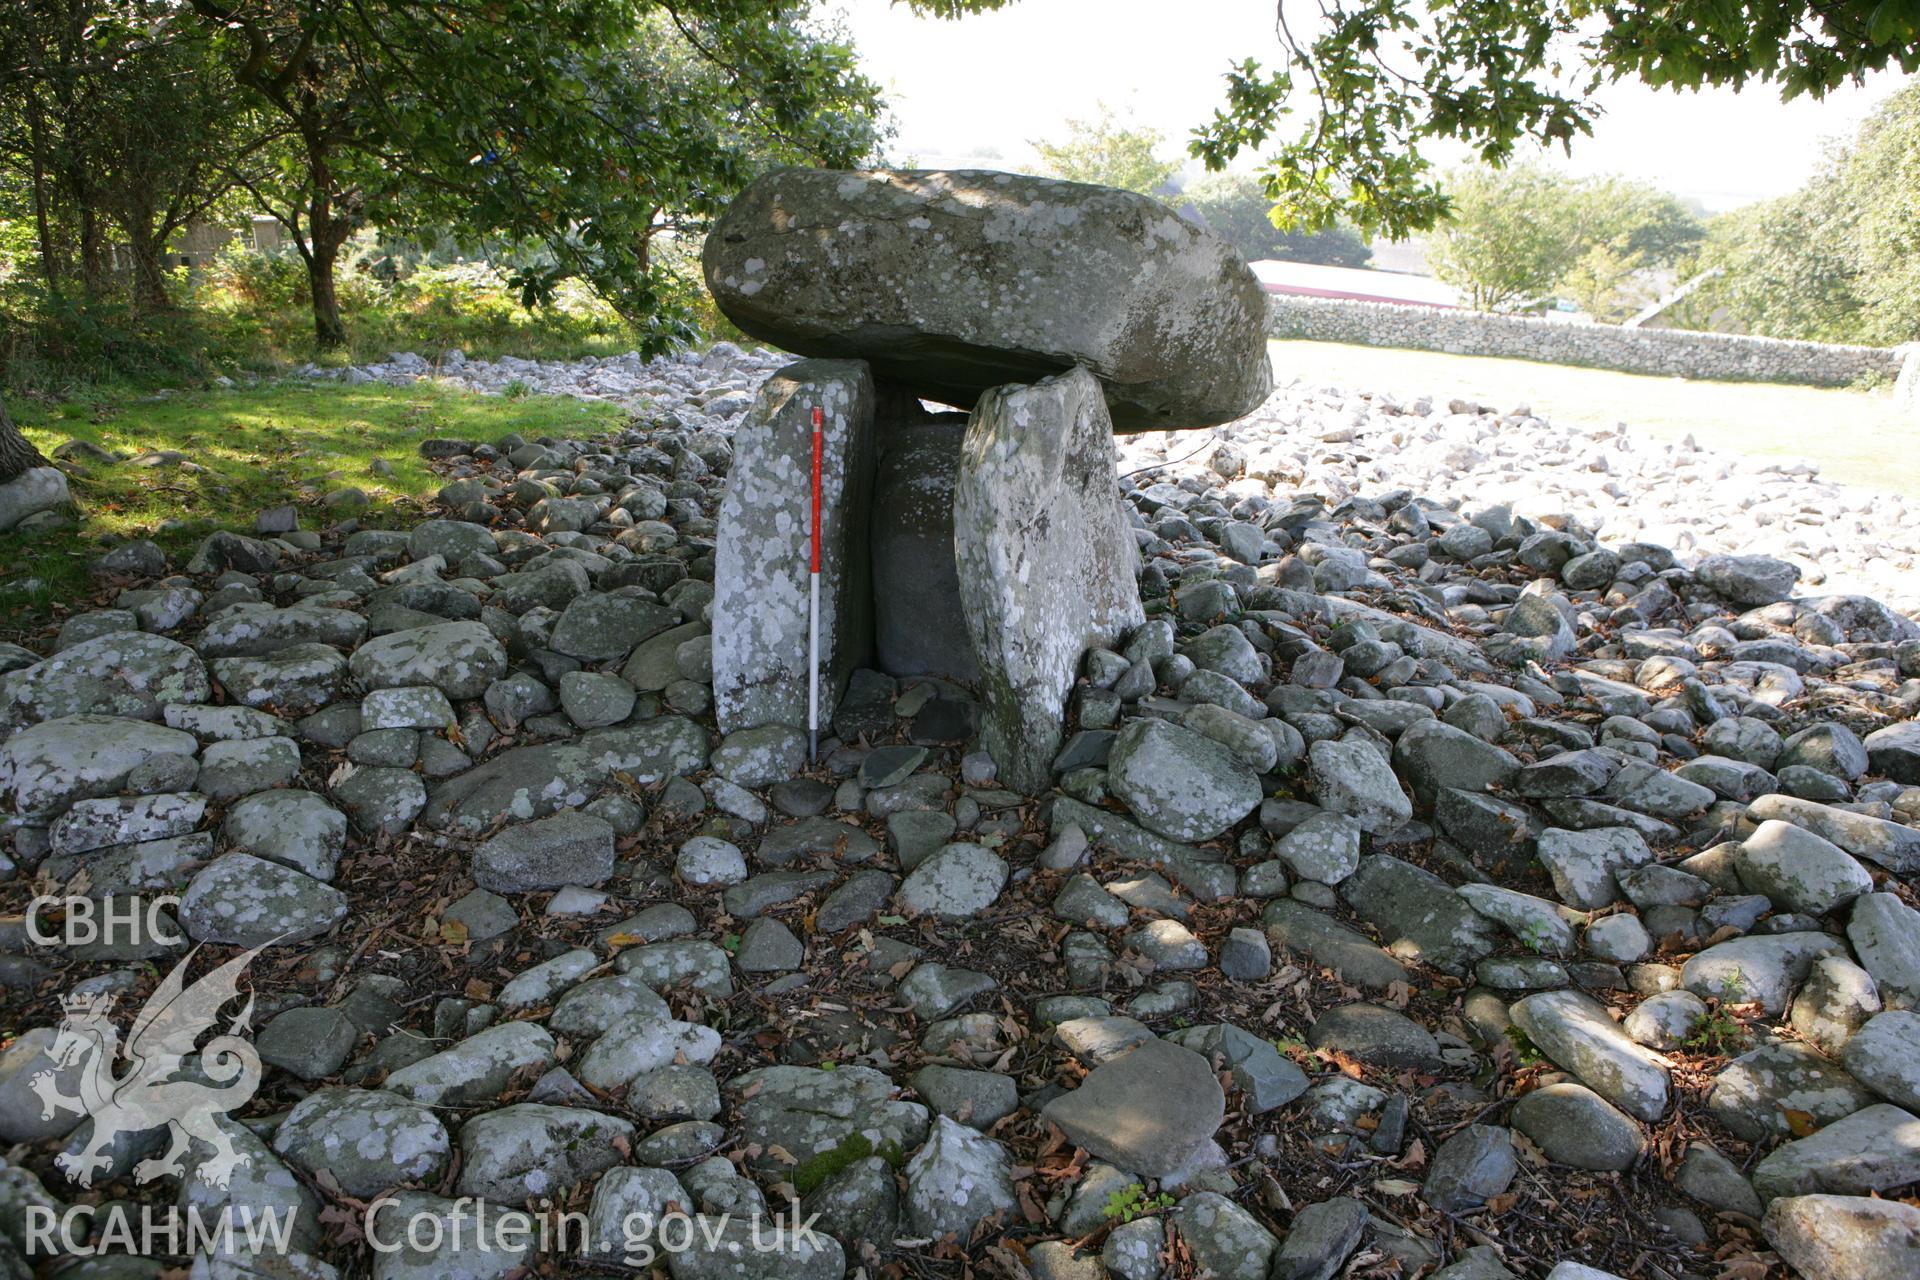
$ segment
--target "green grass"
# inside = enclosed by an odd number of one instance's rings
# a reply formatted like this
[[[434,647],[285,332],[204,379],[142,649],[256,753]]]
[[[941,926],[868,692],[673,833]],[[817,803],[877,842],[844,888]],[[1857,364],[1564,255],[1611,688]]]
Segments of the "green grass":
[[[1896,411],[1889,391],[1864,392],[1771,384],[1694,381],[1496,358],[1299,341],[1269,343],[1278,381],[1297,376],[1345,388],[1475,399],[1503,411],[1523,403],[1551,421],[1609,427],[1621,422],[1658,440],[1677,441],[1689,433],[1702,448],[1766,459],[1804,458],[1819,465],[1822,478],[1920,497],[1920,424]]]
[[[640,347],[643,337],[605,307],[588,304],[530,312],[499,291],[476,291],[455,300],[441,295],[355,288],[342,306],[349,345],[332,351],[315,348],[311,311],[300,298],[250,298],[208,286],[174,313],[135,317],[112,305],[35,316],[0,313],[0,380],[10,400],[58,401],[76,397],[207,385],[218,374],[240,379],[283,374],[310,361],[326,369],[384,361],[397,351],[412,351],[432,360],[454,347],[476,360],[496,360],[503,356],[562,361],[622,354]]]
[[[285,255],[233,253],[190,277],[179,271],[172,282],[173,309],[137,315],[121,299],[58,303],[6,285],[6,261],[0,257],[0,387],[10,399],[60,400],[103,390],[201,386],[219,376],[276,375],[310,361],[329,368],[384,360],[395,351],[412,351],[432,359],[455,347],[474,359],[520,358],[569,361],[645,349],[650,337],[576,282],[564,282],[551,304],[529,311],[501,274],[474,262],[421,268],[390,282],[344,266],[338,279],[347,346],[324,352],[316,349],[303,267]],[[698,265],[682,264],[673,295],[710,338],[739,337],[694,281]]]
[[[1146,1195],[1144,1184],[1132,1183],[1109,1194],[1103,1209],[1103,1217],[1117,1224],[1129,1223],[1146,1213],[1163,1211],[1172,1207],[1174,1200],[1170,1194],[1162,1192],[1152,1196]]]
[[[525,436],[592,434],[617,428],[627,416],[618,407],[558,397],[494,398],[437,387],[346,386],[287,381],[246,389],[133,394],[100,390],[59,403],[16,401],[13,412],[26,434],[45,454],[69,439],[91,442],[128,459],[146,450],[177,450],[202,470],[83,462],[69,469],[73,489],[87,516],[80,528],[37,538],[0,535],[0,613],[14,632],[36,626],[53,603],[74,600],[88,593],[88,562],[113,542],[152,536],[178,566],[207,533],[224,527],[251,533],[257,511],[289,500],[301,506],[301,527],[317,529],[327,521],[318,502],[328,491],[360,487],[373,501],[362,522],[373,528],[419,517],[419,503],[439,486],[418,455],[419,441],[435,435],[490,441],[512,432]],[[392,474],[376,473],[375,460],[384,460]],[[161,533],[162,522],[180,522]]]
[[[310,309],[299,299],[243,306],[229,296],[209,296],[196,311],[206,367],[229,373],[270,371],[311,361],[325,367],[380,362],[399,351],[412,351],[432,360],[448,349],[459,348],[474,360],[496,360],[503,356],[562,361],[622,354],[640,347],[641,335],[603,306],[528,311],[503,293],[479,294],[453,302],[440,296],[376,296],[352,301],[342,308],[349,341],[345,349],[315,351]]]

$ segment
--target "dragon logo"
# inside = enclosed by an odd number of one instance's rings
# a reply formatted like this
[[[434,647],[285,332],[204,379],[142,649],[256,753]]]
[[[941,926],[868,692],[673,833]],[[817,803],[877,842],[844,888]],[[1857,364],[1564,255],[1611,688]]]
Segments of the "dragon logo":
[[[43,1103],[43,1120],[70,1111],[92,1120],[92,1131],[83,1149],[58,1155],[55,1163],[80,1187],[90,1187],[96,1170],[112,1167],[111,1151],[118,1136],[170,1128],[170,1145],[162,1156],[141,1161],[134,1169],[135,1181],[143,1184],[163,1175],[183,1176],[191,1139],[210,1146],[214,1155],[197,1163],[196,1175],[211,1188],[226,1188],[234,1170],[251,1159],[235,1149],[220,1120],[253,1097],[261,1079],[261,1063],[253,1044],[245,1038],[253,1008],[252,995],[227,1029],[196,1050],[197,1040],[217,1024],[222,1007],[239,996],[238,980],[261,947],[237,956],[188,986],[184,978],[198,947],[173,968],[141,1010],[123,1047],[110,1015],[116,997],[104,994],[72,994],[63,1000],[65,1016],[49,1054],[56,1069],[38,1072],[30,1082]],[[59,1074],[78,1067],[78,1097],[63,1093]],[[124,1058],[128,1068],[117,1076],[113,1069]]]

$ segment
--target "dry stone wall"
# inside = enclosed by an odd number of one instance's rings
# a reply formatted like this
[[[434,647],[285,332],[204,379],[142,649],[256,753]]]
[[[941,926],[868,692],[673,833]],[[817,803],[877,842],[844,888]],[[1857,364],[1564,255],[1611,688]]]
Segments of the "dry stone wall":
[[[1905,362],[1916,361],[1920,346],[1885,349],[1667,329],[1635,329],[1429,307],[1282,296],[1270,296],[1269,333],[1272,338],[1323,341],[1527,359],[1647,374],[1721,380],[1766,381],[1832,386],[1899,378]]]

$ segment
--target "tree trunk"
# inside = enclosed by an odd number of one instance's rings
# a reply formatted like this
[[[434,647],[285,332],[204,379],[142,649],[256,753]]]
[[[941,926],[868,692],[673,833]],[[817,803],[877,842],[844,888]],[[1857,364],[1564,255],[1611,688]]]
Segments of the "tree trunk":
[[[0,401],[0,484],[10,481],[30,469],[52,465],[48,461],[17,428],[7,412],[4,401]]]
[[[148,231],[128,228],[129,250],[133,265],[132,298],[136,310],[147,314],[171,310],[172,302],[165,273],[164,244]]]
[[[45,158],[47,145],[44,130],[44,123],[37,92],[30,90],[27,95],[28,115],[30,131],[32,196],[42,273],[49,294],[57,303],[62,297],[61,280],[62,272],[54,242],[49,212]],[[0,408],[0,417],[4,417],[4,410]]]
[[[111,288],[111,253],[104,228],[104,222],[93,205],[91,194],[82,187],[78,194],[78,207],[82,286],[87,300],[97,302],[109,297]]]
[[[344,237],[324,238],[316,233],[307,262],[317,345],[325,350],[346,346],[347,335],[340,313],[335,277],[335,267],[339,249]]]
[[[310,250],[306,255],[317,345],[325,350],[345,346],[348,339],[340,312],[335,279],[335,269],[339,251],[352,229],[352,217],[335,213],[333,182],[326,139],[312,134],[307,139],[309,179],[311,184],[308,214]]]

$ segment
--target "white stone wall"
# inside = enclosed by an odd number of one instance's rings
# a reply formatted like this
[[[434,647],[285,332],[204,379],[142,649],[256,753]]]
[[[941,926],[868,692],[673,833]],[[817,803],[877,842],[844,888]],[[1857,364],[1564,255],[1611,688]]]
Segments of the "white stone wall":
[[[1899,377],[1904,351],[1669,329],[1635,329],[1418,306],[1270,295],[1270,337],[1441,351],[1458,354],[1508,357],[1649,374],[1718,380],[1763,381],[1835,386]]]

